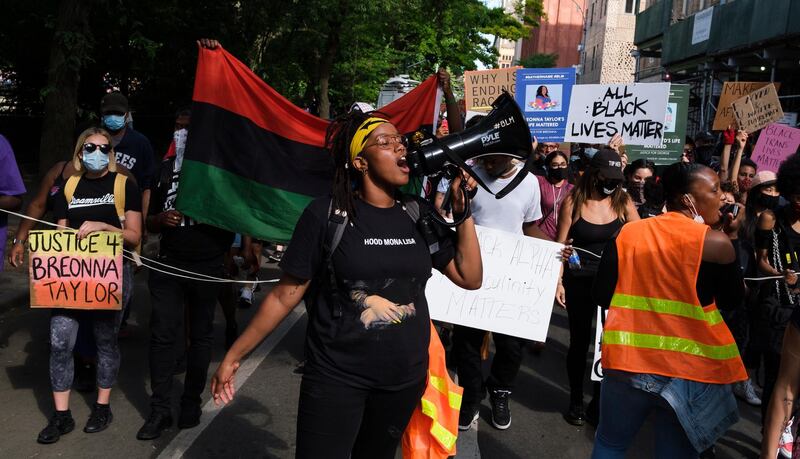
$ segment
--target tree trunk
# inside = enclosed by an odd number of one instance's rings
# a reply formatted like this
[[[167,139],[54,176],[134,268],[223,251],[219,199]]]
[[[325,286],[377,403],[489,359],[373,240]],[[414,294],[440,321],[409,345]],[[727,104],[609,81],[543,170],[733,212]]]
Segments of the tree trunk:
[[[318,78],[318,82],[320,95],[319,100],[319,117],[325,119],[330,119],[330,113],[329,84],[333,66],[340,44],[340,36],[342,25],[347,9],[347,0],[340,0],[338,6],[338,11],[329,22],[329,31],[324,53],[321,61],[319,65]]]
[[[71,158],[74,146],[74,131],[77,112],[77,101],[81,67],[85,59],[89,45],[89,32],[88,21],[91,2],[80,0],[62,0],[60,4],[49,60],[47,85],[45,89],[44,113],[39,156],[39,173],[42,177],[56,161]]]

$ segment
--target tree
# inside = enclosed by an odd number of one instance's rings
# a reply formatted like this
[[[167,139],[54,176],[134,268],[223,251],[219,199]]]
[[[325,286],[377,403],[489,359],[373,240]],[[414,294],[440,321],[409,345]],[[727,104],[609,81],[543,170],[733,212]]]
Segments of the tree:
[[[526,68],[551,68],[555,67],[558,59],[558,54],[554,53],[550,54],[544,53],[542,54],[534,54],[518,61],[518,64]]]

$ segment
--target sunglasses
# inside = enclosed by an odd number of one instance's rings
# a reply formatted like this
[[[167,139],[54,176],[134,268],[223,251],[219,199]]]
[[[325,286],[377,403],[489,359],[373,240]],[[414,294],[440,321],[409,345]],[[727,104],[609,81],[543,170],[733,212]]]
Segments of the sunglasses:
[[[111,147],[109,144],[104,144],[85,143],[83,146],[83,150],[88,153],[93,153],[97,149],[99,149],[101,153],[106,154],[110,153]]]

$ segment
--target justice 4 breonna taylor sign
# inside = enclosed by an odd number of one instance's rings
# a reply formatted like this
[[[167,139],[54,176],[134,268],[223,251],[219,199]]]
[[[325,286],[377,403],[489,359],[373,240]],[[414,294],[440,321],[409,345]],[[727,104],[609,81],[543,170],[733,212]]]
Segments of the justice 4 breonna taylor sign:
[[[77,239],[77,232],[72,230],[42,230],[29,233],[30,285],[30,299],[32,308],[53,308],[107,310],[120,310],[122,305],[122,234],[115,232],[100,232],[92,233],[82,239]]]
[[[426,287],[426,294],[432,319],[505,334],[543,342],[546,338],[551,316],[561,264],[559,252],[564,245],[480,226],[476,226],[482,255],[484,277],[481,289],[470,291],[459,288],[435,269]]]
[[[595,84],[574,86],[572,91],[565,138],[565,142],[580,142],[594,144],[605,143],[616,134],[620,134],[625,144],[646,146],[661,145],[664,137],[664,125],[669,95],[670,83],[638,83],[636,84]]]

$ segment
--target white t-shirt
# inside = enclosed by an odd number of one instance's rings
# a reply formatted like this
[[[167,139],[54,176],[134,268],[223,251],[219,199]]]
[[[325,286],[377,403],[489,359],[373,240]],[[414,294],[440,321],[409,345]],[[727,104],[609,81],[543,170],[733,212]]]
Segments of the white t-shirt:
[[[472,214],[476,224],[517,234],[523,234],[522,224],[536,221],[542,217],[541,206],[541,196],[538,180],[531,173],[526,173],[527,175],[518,186],[502,199],[498,199],[480,187],[471,202]],[[480,165],[472,168],[494,193],[501,191],[516,175],[506,178],[491,178]],[[517,166],[517,173],[520,173],[521,168]]]

